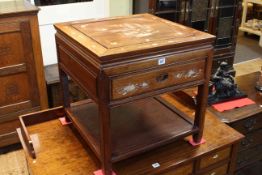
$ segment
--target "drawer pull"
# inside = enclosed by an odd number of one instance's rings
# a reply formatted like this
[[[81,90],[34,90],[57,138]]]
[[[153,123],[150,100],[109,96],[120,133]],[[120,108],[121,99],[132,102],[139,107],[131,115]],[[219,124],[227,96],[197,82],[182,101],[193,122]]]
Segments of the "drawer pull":
[[[213,172],[209,175],[216,175],[216,172]]]
[[[166,80],[167,78],[168,80],[168,73],[162,73],[164,74],[160,74],[157,78],[156,76],[156,81],[158,82],[162,82]]]
[[[211,158],[216,159],[220,156],[217,154],[216,154]]]

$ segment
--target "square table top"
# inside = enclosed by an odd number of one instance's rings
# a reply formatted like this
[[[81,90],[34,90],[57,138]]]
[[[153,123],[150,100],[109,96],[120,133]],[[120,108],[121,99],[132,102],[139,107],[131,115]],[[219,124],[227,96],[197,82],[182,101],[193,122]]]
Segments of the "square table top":
[[[108,59],[113,56],[118,57],[122,54],[140,52],[144,51],[148,51],[148,49],[160,50],[194,44],[213,43],[214,36],[176,23],[148,14],[140,14],[138,15],[134,15],[122,17],[108,18],[96,20],[84,20],[64,23],[56,24],[55,27],[58,32],[59,33],[76,42],[84,48],[96,56],[102,61],[104,59]]]

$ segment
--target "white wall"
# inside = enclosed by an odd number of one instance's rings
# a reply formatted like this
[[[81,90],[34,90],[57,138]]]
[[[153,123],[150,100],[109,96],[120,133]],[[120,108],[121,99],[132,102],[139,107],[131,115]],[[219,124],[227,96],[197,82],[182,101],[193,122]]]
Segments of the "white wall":
[[[133,1],[131,0],[109,0],[110,2],[110,16],[123,16],[132,14],[132,7]]]
[[[50,6],[44,6],[40,7],[40,11],[38,15],[40,30],[40,34],[42,51],[43,57],[44,65],[48,65],[57,63],[56,49],[55,42],[54,33],[55,35],[55,30],[53,26],[54,23],[84,19],[98,18],[105,17],[109,16],[109,0],[92,0],[94,1],[87,2],[75,3],[58,5]]]

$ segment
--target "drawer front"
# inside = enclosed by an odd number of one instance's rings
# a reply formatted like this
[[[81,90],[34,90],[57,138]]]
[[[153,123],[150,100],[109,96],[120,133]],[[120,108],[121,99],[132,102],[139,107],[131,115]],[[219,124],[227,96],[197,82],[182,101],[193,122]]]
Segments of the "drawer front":
[[[200,173],[203,175],[226,175],[227,173],[228,168],[228,164],[224,165],[209,171],[205,173]]]
[[[262,128],[262,116],[261,118],[262,113],[258,113],[260,114],[257,114],[253,116],[243,120],[236,122],[231,125],[232,127],[243,134],[245,134],[258,129]]]
[[[124,62],[120,65],[115,66],[107,68],[105,68],[105,73],[110,76],[110,75],[114,75],[121,74],[133,71],[146,70],[144,69],[154,68],[158,68],[165,65],[174,64],[181,64],[181,63],[186,61],[188,62],[193,61],[199,59],[208,57],[208,53],[210,52],[210,49],[201,49],[203,50],[199,50],[188,52],[172,54],[160,55],[152,57],[148,57],[140,58],[136,59],[131,62]]]
[[[262,145],[262,129],[259,129],[259,130],[246,134],[244,138],[241,142],[239,151],[247,150],[248,149],[254,147],[258,145]]]
[[[220,161],[225,159],[229,158],[231,150],[231,148],[229,147],[227,148],[226,148],[222,150],[216,151],[213,153],[209,154],[205,156],[200,159],[200,169],[207,167]]]
[[[24,40],[21,30],[20,22],[12,22],[8,23],[0,23],[0,34],[1,32],[0,39],[0,56],[1,60],[0,63],[0,67],[11,66],[23,63],[26,61],[24,55],[24,50],[23,46]]]
[[[30,89],[30,86],[27,74],[24,73],[18,74],[1,77],[0,75],[0,81],[2,85],[0,87],[0,97],[1,95],[0,101],[0,105],[2,108],[0,108],[0,109],[0,115],[5,113],[4,112],[2,113],[1,111],[3,107],[5,106],[9,106],[16,103],[19,103],[27,101],[30,99],[30,94],[28,89]],[[10,111],[5,111],[8,112],[12,112]]]
[[[164,173],[159,174],[161,175],[188,175],[192,174],[193,170],[193,164],[191,164],[193,163],[189,164],[176,168]]]
[[[10,21],[4,23],[0,22],[0,80],[1,84],[0,89],[0,122],[7,114],[15,112],[19,112],[40,106],[39,92],[37,82],[35,63],[33,51],[30,22],[28,18],[20,21],[12,21],[10,18]]]
[[[237,169],[241,168],[248,165],[249,164],[253,162],[255,162],[261,160],[262,160],[262,145],[259,145],[255,147],[254,148],[243,151],[242,150],[239,154],[238,152],[237,161]]]
[[[203,80],[205,71],[205,59],[202,60],[185,64],[180,65],[176,65],[150,71],[143,73],[130,74],[130,75],[118,77],[112,80],[112,86],[111,99],[119,99],[128,97],[160,89],[167,87],[170,87],[176,85],[198,80]]]

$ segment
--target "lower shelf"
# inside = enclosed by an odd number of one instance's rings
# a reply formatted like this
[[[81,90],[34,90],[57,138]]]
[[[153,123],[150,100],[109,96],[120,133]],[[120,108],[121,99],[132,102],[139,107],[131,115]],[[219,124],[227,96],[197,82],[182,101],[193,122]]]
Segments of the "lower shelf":
[[[179,138],[185,137],[198,131],[198,129],[193,127],[192,123],[179,113],[173,106],[169,105],[160,98],[150,98],[127,104],[111,109],[111,126],[112,148],[112,162],[116,162],[166,144],[170,143]],[[100,139],[99,128],[98,108],[96,104],[89,101],[89,102],[76,105],[72,107],[72,113],[69,117],[73,122],[79,132],[95,153],[100,157]]]

